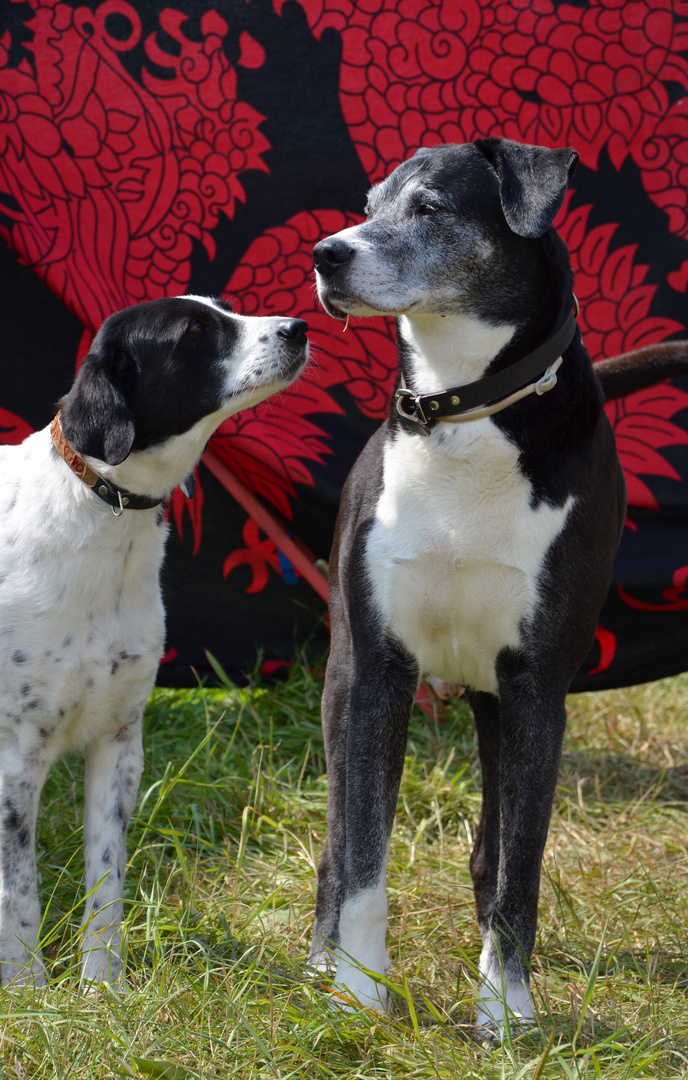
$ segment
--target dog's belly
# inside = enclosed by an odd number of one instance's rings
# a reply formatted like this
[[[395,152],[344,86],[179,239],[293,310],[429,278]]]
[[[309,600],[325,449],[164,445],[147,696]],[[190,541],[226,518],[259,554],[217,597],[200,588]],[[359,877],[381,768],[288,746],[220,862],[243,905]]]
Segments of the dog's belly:
[[[136,629],[114,620],[93,620],[70,627],[51,619],[35,621],[29,636],[18,627],[10,637],[10,648],[1,662],[0,721],[3,749],[13,746],[23,754],[39,752],[51,761],[70,751],[83,751],[93,741],[139,719],[154,680],[163,640],[164,619],[149,616]],[[36,630],[47,631],[46,636],[36,635]]]
[[[533,508],[531,484],[518,468],[518,451],[489,420],[471,425],[471,432],[453,432],[462,454],[430,453],[414,439],[401,440],[386,447],[382,489],[375,521],[366,546],[368,570],[376,606],[386,627],[416,659],[422,675],[431,675],[478,690],[497,694],[496,658],[503,647],[517,648],[522,642],[522,630],[532,617],[538,601],[540,577],[547,551],[564,526],[573,500],[558,508],[542,503]]]

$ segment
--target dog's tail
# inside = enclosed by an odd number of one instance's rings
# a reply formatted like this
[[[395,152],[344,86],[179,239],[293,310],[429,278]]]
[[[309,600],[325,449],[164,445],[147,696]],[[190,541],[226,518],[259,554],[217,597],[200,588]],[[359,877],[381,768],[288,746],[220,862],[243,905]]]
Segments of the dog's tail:
[[[688,375],[688,340],[682,340],[653,345],[603,360],[595,364],[593,368],[601,384],[606,401],[614,400],[653,385],[667,378],[682,375]]]

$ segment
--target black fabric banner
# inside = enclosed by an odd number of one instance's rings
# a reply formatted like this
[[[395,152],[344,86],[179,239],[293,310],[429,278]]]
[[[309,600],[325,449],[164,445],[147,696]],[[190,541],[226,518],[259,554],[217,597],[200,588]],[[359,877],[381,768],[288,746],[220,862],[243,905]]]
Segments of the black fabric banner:
[[[382,318],[352,323],[346,333],[316,307],[310,251],[318,239],[360,219],[367,189],[420,146],[497,135],[550,146],[574,146],[582,158],[557,224],[571,251],[585,341],[594,359],[686,335],[688,274],[688,4],[683,0],[480,1],[476,0],[248,0],[159,2],[23,0],[0,9],[0,274],[1,284],[0,441],[15,442],[48,423],[103,317],[137,301],[188,292],[230,297],[243,314],[297,314],[310,322],[314,362],[293,389],[225,423],[211,442],[215,453],[317,557],[327,558],[342,483],[359,450],[384,414],[395,371],[393,327]],[[253,668],[259,651],[271,671],[306,639],[323,652],[327,642],[324,604],[202,464],[193,501],[175,491],[169,510],[172,527],[164,576],[169,645],[158,681],[191,686],[208,668],[206,649],[234,676]],[[613,584],[591,656],[575,682],[576,689],[623,685],[683,670],[688,664],[688,380],[676,380],[608,406],[629,488],[629,512]]]

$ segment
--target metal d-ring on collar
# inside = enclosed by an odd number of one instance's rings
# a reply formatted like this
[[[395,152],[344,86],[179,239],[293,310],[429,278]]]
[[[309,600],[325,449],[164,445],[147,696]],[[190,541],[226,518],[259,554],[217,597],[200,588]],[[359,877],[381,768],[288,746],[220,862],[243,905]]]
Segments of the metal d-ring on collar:
[[[492,415],[530,394],[543,395],[556,385],[556,373],[562,362],[562,355],[573,339],[576,319],[579,313],[578,300],[574,297],[574,310],[565,321],[544,343],[517,362],[494,374],[468,384],[436,393],[417,395],[403,384],[395,392],[397,411],[406,429],[418,434],[429,435],[439,419],[449,422],[466,422]]]
[[[74,473],[102,500],[110,506],[114,515],[118,517],[127,509],[149,509],[159,505],[163,500],[135,494],[119,488],[95,471],[82,456],[69,445],[62,431],[60,415],[58,412],[51,424],[50,430],[53,443],[57,451]]]

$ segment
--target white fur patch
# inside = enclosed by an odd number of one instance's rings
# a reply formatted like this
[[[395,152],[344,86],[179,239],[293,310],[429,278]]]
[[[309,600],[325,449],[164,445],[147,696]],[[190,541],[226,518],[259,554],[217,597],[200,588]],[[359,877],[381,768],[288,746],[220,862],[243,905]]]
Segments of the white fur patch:
[[[337,950],[337,967],[334,987],[340,990],[344,998],[352,995],[363,1007],[384,1010],[387,996],[386,988],[376,982],[357,965],[382,974],[389,972],[390,964],[385,945],[387,922],[387,903],[385,887],[386,854],[380,880],[375,888],[357,892],[354,896],[343,903],[340,914],[340,944]]]
[[[399,321],[399,332],[411,349],[413,356],[413,391],[418,394],[430,393],[459,384],[469,383],[483,377],[490,363],[513,337],[516,328],[510,324],[492,326],[475,317],[460,315],[443,316],[415,314],[411,317],[402,316]]]
[[[481,986],[479,992],[476,1025],[490,1032],[501,1032],[506,1026],[507,1022],[512,1029],[523,1029],[534,1024],[534,1018],[531,994],[520,973],[514,974],[504,970],[500,965],[494,942],[491,937],[485,941],[481,955],[480,964]]]
[[[422,674],[436,676],[447,682],[497,694],[495,663],[499,651],[506,646],[517,648],[521,642],[521,623],[531,617],[538,597],[538,579],[547,550],[563,527],[573,500],[556,509],[542,502],[535,510],[531,506],[531,486],[518,467],[518,450],[488,418],[449,431],[439,446],[436,432],[428,439],[402,435],[385,448],[383,488],[367,547],[368,568],[377,606],[385,625],[417,659]]]

